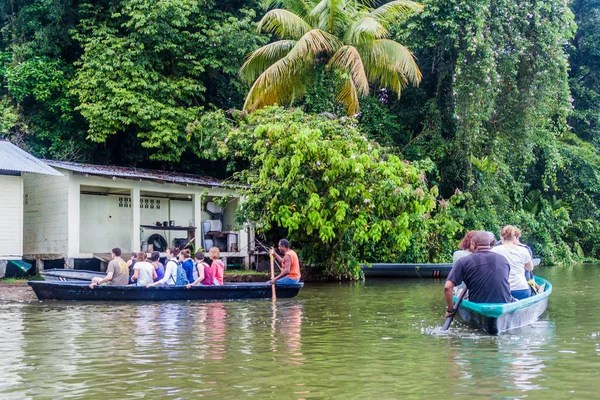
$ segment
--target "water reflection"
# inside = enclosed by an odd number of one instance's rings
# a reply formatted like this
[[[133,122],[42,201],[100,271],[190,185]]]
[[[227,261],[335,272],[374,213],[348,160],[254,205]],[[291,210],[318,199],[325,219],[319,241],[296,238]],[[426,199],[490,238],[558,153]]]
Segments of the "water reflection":
[[[306,285],[299,298],[293,300],[202,303],[119,304],[46,302],[26,305],[0,304],[0,399],[33,399],[68,398],[103,399],[152,398],[195,399],[199,397],[276,399],[321,398],[443,398],[455,394],[491,398],[596,398],[600,382],[595,378],[600,342],[600,269],[578,267],[574,270],[557,269],[546,272],[554,286],[546,321],[495,337],[485,336],[457,324],[445,335],[430,335],[443,321],[442,283],[427,281],[370,281],[365,284]]]
[[[541,320],[529,326],[513,330],[498,336],[489,336],[470,332],[464,328],[458,328],[456,334],[448,337],[448,344],[449,378],[458,392],[466,390],[470,393],[474,393],[491,396],[497,394],[499,390],[512,392],[517,391],[522,393],[546,389],[540,382],[545,382],[545,376],[544,369],[552,358],[544,351],[544,347],[552,344],[555,336],[555,323],[545,320]]]
[[[0,304],[0,326],[4,332],[10,332],[10,338],[0,338],[0,354],[4,355],[4,362],[0,362],[0,393],[7,392],[22,385],[24,380],[19,371],[24,367],[24,343],[25,343],[23,318],[21,310],[22,305],[4,305]]]
[[[277,303],[272,303],[271,334],[272,352],[278,352],[283,346],[284,352],[289,356],[293,357],[289,359],[293,362],[301,364],[302,359],[301,346],[301,331],[303,311],[301,303],[295,303],[283,305],[277,305]]]

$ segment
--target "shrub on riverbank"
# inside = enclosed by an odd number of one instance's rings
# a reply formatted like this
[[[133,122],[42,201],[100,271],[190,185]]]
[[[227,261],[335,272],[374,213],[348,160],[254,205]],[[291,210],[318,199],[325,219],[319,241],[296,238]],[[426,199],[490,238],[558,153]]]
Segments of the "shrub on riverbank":
[[[239,221],[255,221],[258,232],[277,230],[286,236],[300,252],[304,262],[321,266],[331,275],[346,276],[358,276],[360,272],[359,262],[375,260],[398,260],[415,243],[430,244],[431,235],[442,235],[448,250],[453,248],[452,238],[461,226],[444,213],[449,203],[442,200],[437,201],[438,193],[437,187],[427,187],[425,174],[432,165],[428,162],[411,163],[403,160],[391,150],[367,139],[357,128],[354,119],[337,119],[307,114],[299,110],[286,110],[275,106],[248,115],[240,114],[229,120],[223,112],[208,113],[188,128],[188,132],[198,144],[197,151],[199,156],[211,159],[227,159],[232,170],[241,171],[234,174],[233,183],[245,185],[243,191],[246,200],[240,208]],[[446,220],[442,226],[434,215],[443,215]]]

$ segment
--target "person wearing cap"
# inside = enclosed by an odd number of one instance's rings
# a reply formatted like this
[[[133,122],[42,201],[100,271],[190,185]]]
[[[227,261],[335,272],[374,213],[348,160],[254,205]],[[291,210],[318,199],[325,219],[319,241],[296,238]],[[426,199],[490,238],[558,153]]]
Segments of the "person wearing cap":
[[[280,251],[283,255],[283,258],[277,254],[274,248],[271,248],[270,252],[283,267],[279,275],[273,278],[273,282],[269,281],[266,283],[269,285],[274,284],[278,285],[289,284],[294,284],[299,282],[301,277],[299,259],[295,251],[291,250],[289,241],[286,239],[280,239],[278,246]]]
[[[490,237],[487,231],[476,231],[472,237],[470,247],[473,254],[460,259],[455,264],[449,274],[444,289],[444,294],[447,306],[446,317],[451,315],[456,311],[453,307],[453,291],[454,287],[464,282],[469,292],[469,301],[477,303],[507,303],[512,302],[509,279],[510,273],[510,266],[505,257],[490,251]]]

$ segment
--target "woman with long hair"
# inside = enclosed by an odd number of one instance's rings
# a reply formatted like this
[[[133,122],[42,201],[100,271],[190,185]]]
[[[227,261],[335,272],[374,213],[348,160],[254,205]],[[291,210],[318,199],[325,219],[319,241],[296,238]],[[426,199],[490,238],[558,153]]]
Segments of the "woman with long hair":
[[[492,248],[492,251],[505,257],[510,265],[510,272],[509,279],[511,295],[518,300],[530,297],[530,289],[525,276],[525,271],[533,271],[533,265],[531,256],[528,250],[519,244],[520,230],[511,225],[503,227],[500,234],[502,244]]]
[[[223,285],[223,281],[224,271],[225,267],[223,262],[220,259],[220,251],[217,247],[213,247],[209,249],[209,257],[212,261],[211,268],[215,282],[215,285]]]
[[[156,272],[154,266],[150,263],[146,261],[146,252],[140,252],[137,256],[137,260],[134,266],[134,272],[131,278],[132,282],[139,286],[145,286],[149,284],[153,283],[156,278]]]
[[[453,265],[460,259],[472,254],[472,252],[470,249],[471,244],[471,240],[476,231],[472,230],[467,232],[461,241],[458,246],[460,250],[455,251],[453,254]]]
[[[167,285],[172,286],[176,284],[177,280],[177,272],[178,264],[177,257],[179,250],[173,247],[168,247],[166,254],[166,262],[165,273],[163,278],[152,283],[147,285],[146,287],[160,286]]]

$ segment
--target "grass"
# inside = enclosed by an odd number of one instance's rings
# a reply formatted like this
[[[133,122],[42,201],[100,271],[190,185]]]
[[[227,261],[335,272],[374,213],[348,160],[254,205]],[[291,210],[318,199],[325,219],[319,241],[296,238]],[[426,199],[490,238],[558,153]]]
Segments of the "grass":
[[[258,272],[254,270],[249,270],[227,269],[229,270],[225,270],[225,274],[228,275],[258,275],[262,276],[268,274],[265,272]]]
[[[39,275],[21,277],[17,278],[4,278],[0,279],[0,283],[11,284],[25,284],[27,281],[32,280],[44,280],[44,278],[38,274]]]

